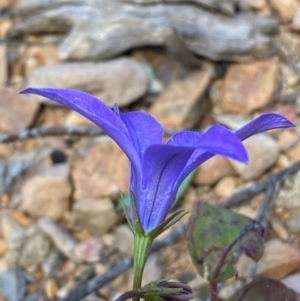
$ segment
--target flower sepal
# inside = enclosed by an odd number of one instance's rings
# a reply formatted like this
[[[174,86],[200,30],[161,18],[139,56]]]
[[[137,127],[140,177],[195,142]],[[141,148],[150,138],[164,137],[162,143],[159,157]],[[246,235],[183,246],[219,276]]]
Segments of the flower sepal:
[[[149,235],[154,238],[158,236],[163,232],[179,221],[179,220],[189,212],[185,211],[187,210],[181,209],[172,213],[160,224],[155,228],[149,232]]]
[[[129,216],[124,204],[123,205],[126,218],[131,229],[135,236],[146,236],[151,237],[152,241],[153,240],[163,232],[169,228],[177,222],[184,216],[188,213],[188,212],[183,209],[178,210],[172,213],[161,223],[155,228],[152,230],[148,232],[145,231],[139,217],[137,209],[136,200],[134,195],[133,192],[130,192],[131,197],[132,219]]]
[[[187,285],[179,282],[173,281],[169,281],[169,279],[160,279],[147,284],[138,290],[142,292],[143,298],[147,301],[151,301],[156,300],[154,301],[177,300],[189,300],[193,298],[192,292],[191,288]]]
[[[191,287],[186,284],[174,281],[169,281],[169,279],[161,279],[151,282],[144,286],[140,288],[129,291],[120,296],[116,301],[123,301],[127,300],[131,298],[142,298],[147,301],[175,301],[179,300],[188,301],[193,298],[192,290]]]

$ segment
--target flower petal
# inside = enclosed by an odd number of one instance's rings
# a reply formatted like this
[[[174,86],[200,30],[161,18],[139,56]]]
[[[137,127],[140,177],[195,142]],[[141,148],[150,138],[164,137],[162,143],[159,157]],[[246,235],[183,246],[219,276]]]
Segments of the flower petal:
[[[163,128],[159,122],[150,115],[144,112],[139,112],[121,113],[115,106],[115,112],[116,109],[121,119],[127,128],[129,134],[132,140],[133,145],[140,156],[141,161],[146,148],[155,144],[163,144],[163,138],[164,132]]]
[[[203,151],[207,151],[213,154],[217,154],[233,159],[243,162],[247,162],[248,158],[247,153],[240,139],[233,133],[225,127],[218,124],[211,127],[207,132],[203,134],[191,131],[183,131],[176,134],[169,139],[168,144],[181,146],[192,147],[196,148]]]
[[[242,140],[244,140],[255,134],[261,133],[271,129],[292,127],[295,125],[292,123],[284,117],[278,114],[274,113],[267,113],[260,115],[260,116],[238,130],[234,133]]]
[[[288,120],[284,117],[278,114],[272,113],[266,113],[268,114],[263,114],[246,125],[234,133],[239,139],[244,140],[254,135],[271,129],[280,128],[293,127],[294,125]],[[219,154],[211,151],[206,151],[202,149],[198,149],[192,155],[183,171],[182,171],[178,180],[181,183],[193,170],[216,154]],[[218,153],[221,155],[226,156],[225,153]],[[179,140],[180,137],[175,137],[176,140]],[[187,136],[186,138],[187,142],[189,141]],[[232,158],[231,155],[227,157]]]
[[[86,117],[104,130],[123,150],[133,165],[136,171],[140,170],[140,161],[129,134],[126,127],[120,118],[105,104],[94,96],[84,92],[72,89],[50,88],[29,88],[19,92],[23,94],[34,94],[49,98],[50,99],[68,107]]]
[[[140,218],[141,221],[145,230],[149,231],[156,227],[164,220],[175,200],[177,189],[176,184],[178,176],[188,161],[194,150],[193,148],[181,147],[169,145],[152,145],[147,148],[144,155],[142,169],[143,169],[142,186],[138,191],[139,195],[136,196]]]

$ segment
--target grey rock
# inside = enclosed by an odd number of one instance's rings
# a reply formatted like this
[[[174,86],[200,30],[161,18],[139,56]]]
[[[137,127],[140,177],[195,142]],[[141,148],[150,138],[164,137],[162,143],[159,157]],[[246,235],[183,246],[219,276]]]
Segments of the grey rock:
[[[248,153],[249,157],[249,164],[243,164],[239,162],[231,160],[230,162],[236,171],[243,179],[248,180],[256,179],[258,177],[265,171],[276,163],[279,156],[279,148],[276,142],[273,138],[266,134],[258,134],[247,139],[244,143]]]
[[[91,93],[102,100],[111,107],[116,103],[120,106],[126,106],[144,95],[147,91],[148,85],[148,78],[145,69],[141,64],[130,58],[120,58],[114,60],[101,63],[79,63],[66,63],[57,65],[40,67],[34,70],[33,74],[29,80],[28,86],[35,87],[58,87],[78,89],[86,92]],[[42,97],[34,96],[30,96],[33,98],[49,104],[57,104]]]
[[[0,273],[0,287],[1,291],[6,298],[10,301],[17,301],[24,300],[26,292],[26,286],[28,282],[32,282],[33,280],[27,273],[21,270],[15,270],[11,269]],[[1,299],[1,294],[0,297]]]
[[[5,259],[9,267],[14,268],[24,268],[30,271],[34,271],[42,263],[49,253],[50,251],[51,244],[47,237],[40,231],[37,226],[33,225],[29,227],[25,228],[19,225],[11,218],[9,214],[4,214],[1,216],[4,232],[3,230],[4,237],[7,241],[8,249],[5,255]]]
[[[117,248],[125,257],[133,256],[132,255],[134,251],[134,237],[132,232],[130,228],[126,225],[121,225],[116,229],[114,233],[113,244],[113,248]]]
[[[300,211],[298,211],[294,217],[290,220],[287,222],[287,226],[291,232],[300,232]]]
[[[299,186],[300,180],[300,172],[298,172],[286,183],[289,184],[281,188],[276,202],[276,206],[280,206],[291,209],[295,208],[293,209],[300,208],[300,184]],[[293,223],[289,226],[294,227],[295,227]]]
[[[70,165],[62,163],[64,164],[57,164],[46,169],[42,172],[28,178],[21,190],[21,196],[22,202],[20,208],[35,217],[49,217],[55,219],[61,219],[69,207],[70,198],[72,189],[69,181]]]
[[[174,31],[178,32],[189,49],[196,54],[215,60],[237,61],[268,57],[278,52],[278,48],[270,36],[277,32],[280,24],[277,20],[244,13],[237,14],[232,17],[205,10],[203,7],[187,4],[185,0],[180,3],[160,3],[149,5],[138,5],[102,0],[66,1],[55,0],[44,2],[23,0],[18,5],[17,12],[22,18],[22,22],[10,29],[9,37],[19,37],[20,35],[62,32],[68,35],[59,46],[59,55],[61,59],[75,60],[92,59],[105,59],[113,57],[134,48],[144,46],[162,46]],[[232,0],[225,1],[207,0],[199,0],[194,2],[207,3],[212,7],[232,13],[235,5],[246,1]]]
[[[32,123],[39,108],[39,104],[32,101],[27,96],[18,94],[18,90],[8,87],[0,87],[0,95],[1,93],[0,104],[1,109],[0,112],[0,132],[11,133],[17,132],[26,129]]]
[[[95,200],[87,199],[83,199],[75,202],[72,213],[70,225],[73,230],[77,231],[85,229],[89,231],[92,235],[99,236],[104,234],[115,224],[117,217],[113,204],[111,200],[107,198]]]

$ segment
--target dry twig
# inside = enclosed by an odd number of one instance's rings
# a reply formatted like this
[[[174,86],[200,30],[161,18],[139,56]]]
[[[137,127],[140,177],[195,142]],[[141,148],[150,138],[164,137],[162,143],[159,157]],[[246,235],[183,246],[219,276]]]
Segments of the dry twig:
[[[107,134],[97,127],[72,126],[67,126],[65,127],[42,127],[24,130],[17,133],[9,134],[4,134],[0,135],[0,143],[8,143],[17,141],[26,140],[32,138],[37,138],[51,136],[73,135],[74,136],[96,136],[105,135]],[[178,132],[180,130],[168,129],[164,129],[165,136],[170,136]]]

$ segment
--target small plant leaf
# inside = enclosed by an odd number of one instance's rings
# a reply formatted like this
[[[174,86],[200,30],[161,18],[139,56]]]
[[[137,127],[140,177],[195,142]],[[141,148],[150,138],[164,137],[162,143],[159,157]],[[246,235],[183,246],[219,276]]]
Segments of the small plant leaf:
[[[229,301],[288,301],[300,301],[300,296],[296,294],[296,293],[289,289],[280,282],[276,280],[265,278],[261,278],[255,280],[251,282],[246,285],[232,297]]]
[[[248,256],[257,261],[261,258],[263,251],[263,228],[260,224],[241,215],[220,207],[216,207],[205,203],[197,202],[194,206],[188,224],[188,232],[187,230],[189,252],[194,263],[200,275],[204,276],[204,267],[207,267],[209,281],[220,282],[232,277],[236,275],[236,271],[234,266],[235,262],[235,255],[243,252]]]

